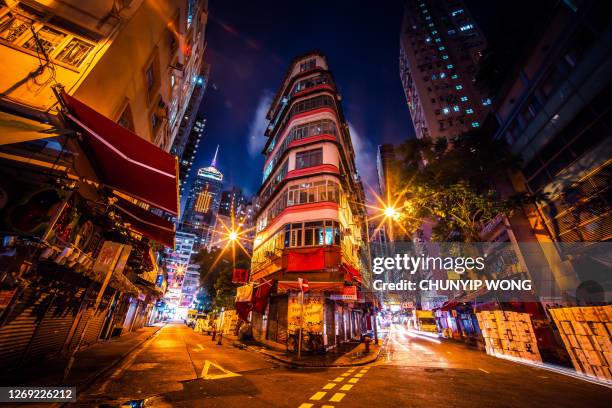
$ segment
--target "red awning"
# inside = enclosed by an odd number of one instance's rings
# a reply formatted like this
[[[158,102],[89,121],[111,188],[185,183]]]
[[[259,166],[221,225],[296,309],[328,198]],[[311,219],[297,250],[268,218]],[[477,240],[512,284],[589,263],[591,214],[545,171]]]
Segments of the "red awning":
[[[118,200],[114,205],[123,221],[130,224],[130,228],[148,238],[156,241],[164,245],[174,248],[175,232],[175,227],[173,223],[152,213],[151,212],[120,197],[116,197]]]
[[[107,118],[63,91],[61,97],[68,108],[67,117],[84,130],[85,140],[98,176],[102,184],[149,203],[174,215],[178,215],[178,165],[175,157],[143,139],[127,129]]]
[[[290,250],[288,254],[287,265],[287,272],[298,271],[311,271],[320,270],[325,267],[324,253],[323,248],[317,248],[317,249],[301,251],[294,250]]]
[[[359,270],[358,270],[349,264],[347,263],[343,263],[342,265],[346,272],[349,276],[350,277],[350,281],[355,281],[360,283],[362,282],[362,278]]]
[[[263,313],[265,312],[272,287],[272,283],[273,282],[269,281],[259,285],[256,289],[253,298],[253,306],[252,311],[259,313]]]
[[[342,290],[345,286],[343,282],[315,282],[309,281],[309,291],[337,291]],[[298,281],[278,281],[278,289],[291,290],[300,290]]]

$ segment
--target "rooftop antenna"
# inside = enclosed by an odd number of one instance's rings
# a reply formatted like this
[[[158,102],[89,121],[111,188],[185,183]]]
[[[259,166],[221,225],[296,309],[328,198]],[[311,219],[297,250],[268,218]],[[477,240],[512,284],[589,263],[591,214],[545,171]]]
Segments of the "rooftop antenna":
[[[216,168],[216,165],[217,157],[219,149],[219,145],[217,145],[216,151],[211,163],[211,166]]]

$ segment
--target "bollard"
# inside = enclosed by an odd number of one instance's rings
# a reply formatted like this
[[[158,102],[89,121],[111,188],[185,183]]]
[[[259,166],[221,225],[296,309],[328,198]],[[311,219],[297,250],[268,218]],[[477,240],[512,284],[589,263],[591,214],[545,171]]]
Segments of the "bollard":
[[[218,345],[222,345],[222,334],[220,331],[218,338],[217,346]]]
[[[215,341],[216,335],[216,328],[214,331],[213,329],[212,336],[211,340],[214,341]]]
[[[364,340],[365,346],[365,354],[370,353],[370,348],[371,338],[367,336],[365,336],[363,342]]]

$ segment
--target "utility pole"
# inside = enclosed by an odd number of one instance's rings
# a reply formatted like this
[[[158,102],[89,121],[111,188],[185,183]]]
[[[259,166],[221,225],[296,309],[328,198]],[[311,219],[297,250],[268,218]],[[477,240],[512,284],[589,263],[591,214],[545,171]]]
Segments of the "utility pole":
[[[299,333],[298,342],[298,359],[301,359],[302,337],[303,329],[304,302],[304,292],[300,284],[300,302],[301,306],[300,321]]]

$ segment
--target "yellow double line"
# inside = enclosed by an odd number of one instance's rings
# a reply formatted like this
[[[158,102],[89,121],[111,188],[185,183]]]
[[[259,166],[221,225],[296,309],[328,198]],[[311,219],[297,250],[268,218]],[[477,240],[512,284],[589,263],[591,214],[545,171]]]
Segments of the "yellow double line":
[[[341,402],[346,395],[346,392],[350,391],[353,387],[368,371],[370,367],[366,366],[361,368],[358,373],[355,367],[351,368],[321,388],[325,391],[319,391],[312,395],[309,400],[312,401],[321,401],[327,394],[329,392],[339,386],[338,391],[346,391],[344,392],[336,392],[329,398],[328,402]],[[297,408],[310,408],[315,405],[312,403],[303,403]],[[333,408],[333,405],[322,405],[322,408]]]

